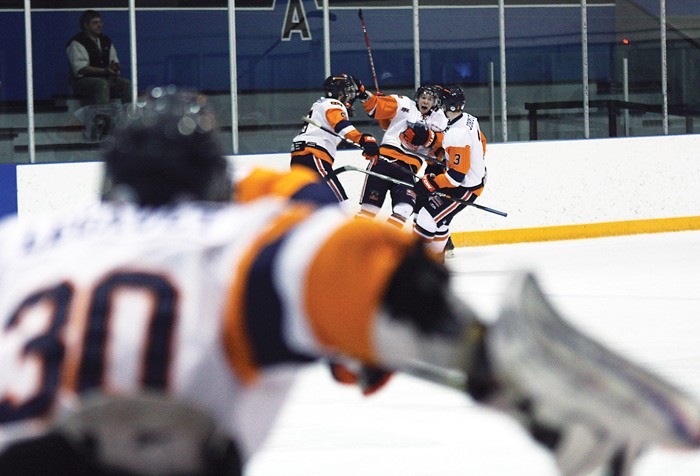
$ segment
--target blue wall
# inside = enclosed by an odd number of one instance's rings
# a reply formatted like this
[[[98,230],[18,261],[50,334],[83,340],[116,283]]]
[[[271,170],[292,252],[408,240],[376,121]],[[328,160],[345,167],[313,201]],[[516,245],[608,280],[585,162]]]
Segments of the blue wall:
[[[136,17],[139,75],[139,88],[168,83],[205,90],[229,90],[228,14],[225,9],[197,10],[138,10]],[[288,1],[276,1],[274,9],[237,9],[238,84],[241,91],[268,91],[278,89],[316,90],[324,77],[322,17],[314,0],[303,0],[309,35],[306,39],[297,31],[283,38]],[[493,8],[421,9],[421,76],[429,82],[487,83],[489,61],[498,65],[498,32],[497,11]],[[507,45],[509,82],[580,81],[580,11],[575,8],[552,8],[552,22],[547,24],[546,43],[539,44],[532,32],[530,15],[520,10],[508,12],[509,36],[514,43]],[[78,31],[81,11],[41,10],[32,13],[35,99],[45,99],[69,93],[67,60],[65,54],[66,41]],[[413,86],[413,64],[412,15],[411,9],[368,9],[365,18],[381,86]],[[0,10],[0,100],[23,100],[26,96],[24,49],[24,13]],[[372,79],[363,35],[356,9],[338,9],[331,12],[331,52],[332,70],[350,72],[371,85]],[[117,49],[125,76],[130,76],[129,18],[126,10],[101,10],[104,24],[103,32],[111,37]],[[614,8],[590,9],[590,28],[611,33],[614,26]],[[592,64],[591,80],[610,80],[609,54],[602,53],[603,64]],[[610,51],[614,46],[608,37],[590,47]],[[556,65],[556,71],[551,71],[550,63]]]
[[[17,213],[17,189],[16,168],[16,164],[0,164],[0,218],[9,215]]]

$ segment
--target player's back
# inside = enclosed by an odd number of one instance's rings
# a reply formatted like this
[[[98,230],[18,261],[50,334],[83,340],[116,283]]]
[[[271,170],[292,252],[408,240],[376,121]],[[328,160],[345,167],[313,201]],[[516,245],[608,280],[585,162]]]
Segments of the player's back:
[[[451,158],[451,167],[465,175],[462,181],[462,185],[468,187],[474,187],[484,183],[486,176],[486,166],[485,159],[486,141],[480,130],[478,119],[465,112],[460,115],[458,119],[451,123],[445,133],[442,144],[445,150]],[[458,156],[469,157],[469,161],[463,160],[455,163],[453,157]]]
[[[315,101],[307,115],[315,122],[342,135],[343,131],[336,128],[336,122],[343,120],[347,121],[348,117],[347,111],[345,105],[337,99],[323,97]],[[293,142],[298,142],[302,141],[311,146],[319,147],[326,151],[333,157],[337,150],[337,146],[341,139],[311,124],[306,123],[303,128],[302,132],[293,138]],[[330,115],[335,122],[329,122],[329,111],[334,111]]]
[[[0,450],[16,432],[24,433],[27,421],[41,422],[57,406],[70,403],[72,395],[97,390],[133,393],[144,389],[159,390],[185,398],[217,415],[224,428],[237,428],[231,402],[240,389],[222,346],[222,321],[240,257],[267,223],[283,209],[276,201],[264,201],[248,206],[220,205],[182,205],[174,208],[140,209],[127,205],[99,205],[81,214],[23,222],[8,219],[0,228],[0,376]]]

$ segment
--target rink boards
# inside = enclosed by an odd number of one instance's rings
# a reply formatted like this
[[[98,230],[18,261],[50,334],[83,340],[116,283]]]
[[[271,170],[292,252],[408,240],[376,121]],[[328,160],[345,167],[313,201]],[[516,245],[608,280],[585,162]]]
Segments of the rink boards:
[[[506,243],[594,237],[653,232],[700,229],[700,135],[558,141],[536,141],[488,145],[487,155],[488,182],[478,203],[509,213],[506,218],[471,207],[459,214],[453,222],[452,229],[457,245]],[[16,165],[16,170],[18,214],[54,212],[96,200],[99,195],[101,162]],[[259,165],[279,169],[288,168],[289,154],[234,155],[230,160],[237,166]],[[365,174],[350,171],[339,175],[352,201],[357,205]],[[339,151],[335,166],[348,164],[363,168],[367,163],[357,151]]]

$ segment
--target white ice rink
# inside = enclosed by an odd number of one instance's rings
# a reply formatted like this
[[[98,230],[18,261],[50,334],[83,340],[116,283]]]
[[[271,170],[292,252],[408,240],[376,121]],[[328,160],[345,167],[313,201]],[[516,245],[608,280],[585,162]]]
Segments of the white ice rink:
[[[321,365],[305,370],[264,450],[249,465],[245,476],[476,476],[491,475],[552,476],[557,474],[549,455],[531,442],[524,432],[507,418],[478,407],[460,393],[404,376],[395,377],[385,389],[370,398],[359,397],[357,389],[336,385]],[[640,360],[700,398],[700,231],[570,241],[460,248],[448,263],[455,275],[455,289],[489,319],[493,319],[509,271],[523,267],[535,270],[547,295],[570,321],[625,354]],[[634,476],[700,476],[700,452],[672,453],[667,450],[651,450],[639,461]]]

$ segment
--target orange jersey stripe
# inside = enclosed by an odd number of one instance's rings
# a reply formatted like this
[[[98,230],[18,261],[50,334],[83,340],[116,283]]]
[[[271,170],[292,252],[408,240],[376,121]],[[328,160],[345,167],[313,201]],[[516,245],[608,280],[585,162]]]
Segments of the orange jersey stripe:
[[[393,147],[386,147],[382,146],[380,149],[380,154],[383,156],[395,159],[406,163],[415,167],[415,170],[419,170],[421,168],[422,164],[421,160],[408,155],[399,151]]]
[[[303,187],[311,183],[318,182],[318,174],[308,168],[295,165],[292,165],[289,172],[281,172],[269,169],[257,168],[242,180],[236,184],[234,191],[234,200],[243,203],[251,201],[264,196],[273,196],[283,198],[290,198]]]
[[[299,151],[295,151],[290,154],[293,156],[302,156],[307,154],[311,154],[320,159],[332,165],[334,164],[334,159],[324,150],[316,147],[312,147],[307,145],[304,149]]]
[[[387,120],[389,121],[395,117],[398,110],[398,103],[394,97],[390,96],[380,96],[372,95],[363,105],[367,113],[378,120]]]
[[[347,116],[342,109],[338,108],[329,108],[326,112],[326,118],[328,122],[333,130],[339,122],[348,120]]]
[[[385,224],[365,219],[356,219],[347,223],[340,228],[326,241],[310,264],[305,299],[308,305],[308,313],[310,324],[316,337],[323,345],[356,358],[376,363],[376,356],[372,339],[373,319],[379,307],[389,280],[404,256],[413,244],[413,237]]]
[[[326,117],[329,124],[331,125],[332,129],[336,130],[336,126],[342,121],[347,121],[346,128],[348,125],[352,129],[344,134],[344,137],[352,141],[357,143],[360,139],[362,134],[358,131],[352,125],[349,121],[347,116],[341,109],[335,108],[331,108],[326,111]]]
[[[245,305],[245,295],[247,284],[247,279],[254,261],[262,249],[269,243],[276,240],[309,215],[314,208],[307,206],[297,205],[289,208],[272,222],[263,234],[258,237],[245,253],[233,275],[237,276],[230,291],[223,322],[223,339],[225,352],[231,367],[239,378],[245,383],[251,383],[255,381],[259,372],[259,368],[253,357],[251,345],[246,333],[244,318],[246,312]]]
[[[463,147],[449,147],[445,150],[449,157],[449,169],[465,175],[469,170],[471,166],[471,147],[467,145]],[[450,182],[445,173],[435,176],[435,183],[441,188],[448,188],[456,186]]]

